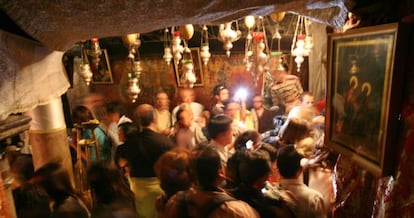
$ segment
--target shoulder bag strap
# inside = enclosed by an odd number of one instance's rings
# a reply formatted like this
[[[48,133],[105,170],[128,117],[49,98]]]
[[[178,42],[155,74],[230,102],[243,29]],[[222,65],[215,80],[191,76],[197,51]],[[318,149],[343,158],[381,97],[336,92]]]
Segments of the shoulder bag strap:
[[[201,211],[200,215],[205,218],[209,217],[209,216],[213,211],[219,207],[224,203],[228,201],[233,201],[238,200],[228,195],[218,195],[220,196],[213,197],[208,205],[202,209],[201,209],[200,213]]]

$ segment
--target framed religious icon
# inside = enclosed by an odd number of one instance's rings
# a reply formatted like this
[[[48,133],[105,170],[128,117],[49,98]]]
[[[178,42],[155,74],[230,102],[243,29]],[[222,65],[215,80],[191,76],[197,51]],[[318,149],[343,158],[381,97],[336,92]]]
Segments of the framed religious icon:
[[[402,85],[404,78],[404,58],[397,58],[406,55],[407,49],[402,42],[406,41],[405,26],[395,23],[383,25],[357,29],[342,33],[333,34],[328,36],[328,65],[326,117],[325,121],[326,129],[325,142],[328,146],[344,155],[348,156],[363,167],[376,175],[385,176],[393,173],[395,165],[395,159],[398,146],[397,137],[399,125],[399,116],[402,105]]]
[[[196,80],[194,84],[194,86],[203,86],[204,84],[203,70],[202,65],[199,48],[190,48],[191,52],[192,64],[193,62],[193,68]],[[174,65],[173,65],[178,87],[185,87],[186,85],[184,81],[183,82],[184,77],[182,67],[185,57],[183,54],[183,59],[177,64],[173,59]]]
[[[90,63],[91,70],[93,74],[92,81],[90,81],[94,84],[112,84],[113,80],[111,68],[108,56],[107,51],[106,49],[102,49],[102,53],[100,57],[99,56],[99,61],[95,61],[94,57],[89,54],[87,55],[89,63]]]

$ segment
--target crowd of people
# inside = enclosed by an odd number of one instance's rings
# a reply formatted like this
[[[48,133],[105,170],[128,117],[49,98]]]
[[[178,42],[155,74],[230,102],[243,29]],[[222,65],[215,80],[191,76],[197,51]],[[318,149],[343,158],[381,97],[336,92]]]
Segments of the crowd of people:
[[[323,125],[322,117],[314,105],[311,93],[301,93],[299,103],[293,106],[290,100],[288,107],[282,103],[276,107],[265,107],[262,96],[258,94],[249,99],[245,95],[232,97],[230,91],[225,85],[217,85],[213,91],[215,104],[209,109],[196,101],[196,97],[193,89],[183,88],[178,91],[182,102],[170,110],[168,93],[160,92],[155,95],[154,105],[140,104],[135,108],[133,118],[126,117],[121,104],[116,102],[105,103],[101,108],[97,107],[100,114],[99,118],[95,114],[95,108],[86,105],[76,106],[72,111],[72,121],[79,126],[87,124],[92,120],[99,120],[99,125],[86,127],[73,138],[94,139],[98,142],[98,149],[91,148],[87,154],[72,140],[70,146],[73,156],[73,162],[86,168],[84,178],[81,178],[91,194],[81,193],[69,178],[69,174],[57,163],[49,163],[39,168],[15,187],[14,198],[19,217],[104,217],[130,218],[181,217],[329,217],[329,207],[324,202],[324,198],[319,192],[308,187],[304,178],[306,163],[312,157],[320,139],[320,134],[316,134]],[[263,134],[274,129],[276,116],[286,116],[286,120],[272,143],[263,142]],[[253,101],[251,109],[246,106],[249,100]],[[28,209],[34,210],[27,214]]]

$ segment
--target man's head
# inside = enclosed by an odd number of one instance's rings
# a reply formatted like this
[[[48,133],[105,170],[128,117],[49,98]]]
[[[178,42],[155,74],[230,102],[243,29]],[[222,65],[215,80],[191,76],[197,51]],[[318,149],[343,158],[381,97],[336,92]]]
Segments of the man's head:
[[[239,165],[238,170],[239,168],[239,173],[240,179],[242,183],[255,189],[259,189],[263,188],[271,172],[271,166],[269,154],[261,150],[256,151],[244,152],[244,155],[241,156]]]
[[[230,103],[226,104],[225,110],[225,114],[232,118],[233,119],[235,119],[240,110],[240,104],[238,102],[234,102],[234,101],[232,102],[228,102]]]
[[[155,118],[154,109],[151,105],[147,104],[142,104],[138,106],[135,111],[135,117],[137,121],[141,127],[147,127],[151,125],[154,122]]]
[[[232,120],[229,116],[222,114],[212,117],[210,120],[207,127],[209,136],[213,139],[216,139],[221,138],[225,144],[227,144],[231,143],[232,137],[232,130],[231,128]]]
[[[218,186],[224,179],[224,171],[221,162],[220,156],[217,150],[209,146],[207,146],[197,151],[194,160],[192,161],[193,167],[198,183],[201,187],[201,188],[214,187]]]
[[[156,96],[155,103],[157,109],[164,109],[168,110],[169,108],[169,98],[167,94],[168,93],[162,92],[158,92]]]
[[[263,107],[263,97],[260,95],[256,95],[253,99],[253,108],[255,109],[259,109]]]
[[[230,98],[229,91],[224,85],[218,85],[214,87],[213,92],[215,98],[217,102],[217,103],[221,103],[224,104],[228,102]]]
[[[279,172],[282,177],[286,179],[290,179],[297,178],[302,169],[300,162],[303,157],[297,152],[294,145],[287,145],[282,147],[278,150],[277,157],[277,165]]]
[[[115,102],[110,102],[105,105],[106,111],[106,121],[108,124],[111,123],[117,123],[121,117],[122,116],[124,115],[124,110],[123,105],[119,102],[113,101]]]
[[[125,122],[118,125],[118,136],[120,141],[125,142],[125,140],[136,132],[138,131],[138,130],[135,124],[131,122]]]
[[[194,89],[190,88],[181,88],[179,92],[182,103],[190,103],[195,101],[195,94]]]
[[[304,92],[301,97],[301,105],[308,106],[313,106],[314,104],[314,97],[312,93],[310,92]]]
[[[193,120],[193,114],[191,110],[191,109],[180,107],[180,109],[178,110],[176,115],[177,121],[181,127],[189,128],[192,124]]]

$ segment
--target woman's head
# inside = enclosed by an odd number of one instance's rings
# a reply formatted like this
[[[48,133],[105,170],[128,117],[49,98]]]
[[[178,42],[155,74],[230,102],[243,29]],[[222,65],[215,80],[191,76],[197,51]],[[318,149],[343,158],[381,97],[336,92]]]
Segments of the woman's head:
[[[319,115],[319,114],[316,108],[302,105],[298,106],[296,106],[291,109],[288,115],[288,119],[294,118],[306,120],[309,124],[312,124],[313,119],[317,116]]]
[[[294,144],[310,135],[310,129],[309,124],[306,120],[297,118],[289,118],[284,124],[281,128],[280,133],[280,137],[283,143],[286,144]]]
[[[155,172],[161,183],[161,188],[166,192],[167,196],[170,196],[181,190],[185,190],[189,188],[192,183],[192,178],[190,174],[190,152],[187,150],[178,148],[166,152],[162,155],[160,157],[155,164],[154,168]]]

